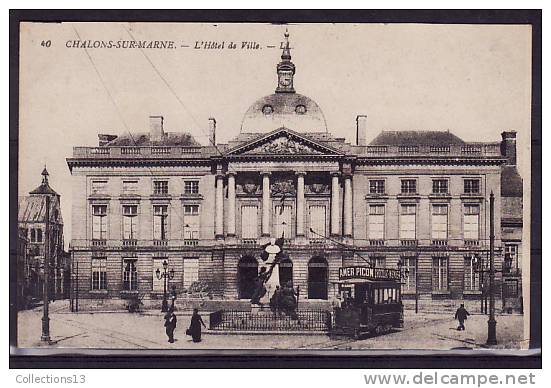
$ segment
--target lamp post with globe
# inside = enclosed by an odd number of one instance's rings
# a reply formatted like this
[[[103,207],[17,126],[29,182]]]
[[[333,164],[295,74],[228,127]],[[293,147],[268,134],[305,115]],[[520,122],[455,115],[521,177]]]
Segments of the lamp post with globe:
[[[161,312],[166,312],[168,311],[167,288],[167,282],[168,280],[172,280],[174,277],[174,271],[172,268],[169,272],[168,269],[168,264],[167,260],[164,260],[162,264],[163,268],[163,273],[158,267],[155,272],[156,276],[158,280],[164,279],[164,288],[162,305]]]

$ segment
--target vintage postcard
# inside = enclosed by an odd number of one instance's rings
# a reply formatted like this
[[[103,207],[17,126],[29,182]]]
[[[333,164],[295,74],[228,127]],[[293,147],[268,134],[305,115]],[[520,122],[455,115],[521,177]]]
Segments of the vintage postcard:
[[[214,350],[389,350],[528,349],[529,340],[532,30],[530,25],[498,24],[289,23],[47,23],[25,22],[20,24],[19,81],[19,170],[17,287],[17,347],[21,349]]]

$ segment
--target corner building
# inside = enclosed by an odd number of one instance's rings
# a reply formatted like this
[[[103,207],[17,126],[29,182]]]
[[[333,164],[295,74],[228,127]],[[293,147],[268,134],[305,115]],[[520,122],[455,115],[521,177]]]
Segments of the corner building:
[[[74,147],[73,157],[66,160],[73,176],[73,211],[71,248],[78,267],[78,294],[83,305],[124,304],[125,299],[137,295],[148,305],[159,307],[165,284],[155,276],[166,261],[174,275],[167,284],[178,292],[178,304],[201,302],[204,308],[247,307],[260,259],[260,246],[275,237],[284,236],[288,259],[280,264],[280,282],[291,281],[300,288],[299,303],[312,307],[329,306],[328,300],[334,295],[339,266],[368,265],[409,270],[403,286],[404,299],[434,300],[478,299],[484,290],[484,276],[474,258],[488,258],[489,241],[489,195],[495,194],[495,234],[498,298],[501,293],[502,263],[505,259],[501,227],[505,227],[516,253],[520,252],[522,228],[522,181],[516,169],[516,132],[504,132],[502,141],[469,144],[450,132],[383,131],[368,144],[367,116],[357,116],[357,138],[354,145],[330,134],[321,108],[311,99],[296,92],[292,81],[296,70],[287,41],[277,68],[277,86],[274,93],[257,100],[245,113],[239,135],[227,144],[216,144],[216,120],[210,119],[210,145],[201,147],[189,134],[165,132],[162,116],[150,117],[150,133],[99,136],[98,147]],[[516,183],[515,190],[507,189],[508,200],[503,200],[502,189],[513,179]],[[511,277],[520,274],[518,256],[514,265],[517,270]],[[502,208],[508,212],[507,220],[502,220]]]

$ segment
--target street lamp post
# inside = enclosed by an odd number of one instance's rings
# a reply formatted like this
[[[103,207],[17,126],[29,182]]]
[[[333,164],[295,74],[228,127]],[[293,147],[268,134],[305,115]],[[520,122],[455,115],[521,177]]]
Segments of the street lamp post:
[[[400,273],[400,276],[401,284],[406,284],[402,282],[402,279],[408,279],[409,275],[409,269],[407,266],[403,271],[402,268],[404,267],[404,263],[403,258],[400,258],[398,262],[397,263],[398,269]],[[417,312],[417,293],[416,295],[416,306],[415,304],[416,314]]]
[[[491,191],[490,198],[490,255],[489,290],[490,295],[489,296],[490,313],[488,321],[488,330],[487,345],[497,345],[496,332],[495,309],[495,292],[494,288],[495,274],[494,249],[494,242],[495,238],[494,231],[494,195]]]
[[[163,264],[163,271],[162,273],[158,267],[156,270],[156,276],[159,280],[164,279],[164,289],[162,305],[161,312],[166,312],[168,311],[167,288],[167,283],[168,279],[172,280],[174,277],[174,271],[172,268],[169,272],[168,269],[168,264],[167,260],[164,260],[162,266]]]

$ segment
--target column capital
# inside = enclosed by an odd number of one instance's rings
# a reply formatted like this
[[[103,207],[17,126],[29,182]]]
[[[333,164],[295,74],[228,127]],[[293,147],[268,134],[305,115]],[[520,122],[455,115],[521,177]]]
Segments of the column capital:
[[[342,174],[343,178],[347,179],[351,179],[353,175],[353,173],[351,172],[343,172]]]
[[[227,171],[226,174],[226,176],[234,176],[234,178],[237,174],[237,172],[233,171]]]
[[[303,176],[307,175],[307,172],[305,171],[296,171],[295,174],[297,176]]]
[[[261,171],[260,174],[262,176],[270,176],[272,173],[269,171]]]
[[[331,174],[330,175],[333,177],[339,177],[341,176],[341,172],[339,171],[333,171],[329,173]]]

